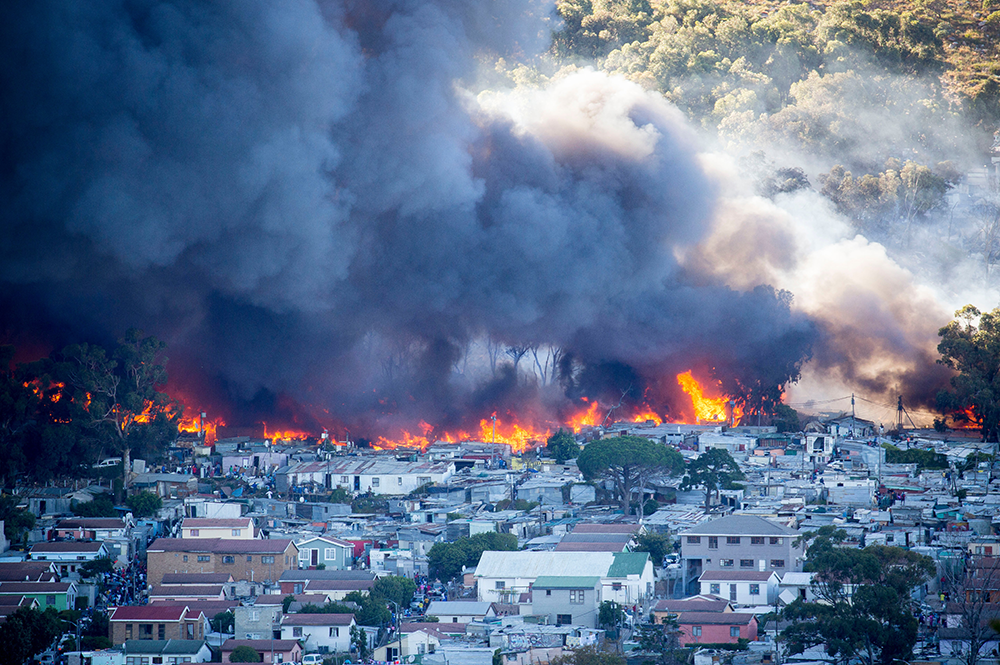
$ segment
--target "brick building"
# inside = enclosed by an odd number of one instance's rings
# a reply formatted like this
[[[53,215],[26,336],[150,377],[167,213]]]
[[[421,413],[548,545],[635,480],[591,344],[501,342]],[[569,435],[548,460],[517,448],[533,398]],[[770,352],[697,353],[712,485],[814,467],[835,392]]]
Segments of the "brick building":
[[[114,644],[121,644],[127,640],[166,640],[170,639],[197,640],[204,640],[206,619],[203,612],[190,610],[187,606],[170,606],[153,604],[145,606],[124,606],[115,608],[109,616],[110,638]]]
[[[214,539],[186,539],[158,538],[147,549],[148,583],[155,586],[162,584],[163,576],[169,573],[228,573],[237,581],[276,582],[285,571],[296,569],[298,564],[298,551],[293,541],[289,539],[258,540]]]

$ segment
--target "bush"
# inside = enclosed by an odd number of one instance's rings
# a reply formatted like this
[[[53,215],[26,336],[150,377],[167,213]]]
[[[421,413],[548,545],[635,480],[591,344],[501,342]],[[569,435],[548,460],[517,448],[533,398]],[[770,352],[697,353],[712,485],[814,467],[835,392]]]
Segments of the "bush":
[[[242,644],[234,649],[230,656],[230,662],[245,663],[258,663],[262,662],[262,658],[261,654],[251,647]]]
[[[139,518],[154,516],[162,507],[162,498],[148,491],[143,491],[127,497],[125,502],[132,511],[135,517]]]

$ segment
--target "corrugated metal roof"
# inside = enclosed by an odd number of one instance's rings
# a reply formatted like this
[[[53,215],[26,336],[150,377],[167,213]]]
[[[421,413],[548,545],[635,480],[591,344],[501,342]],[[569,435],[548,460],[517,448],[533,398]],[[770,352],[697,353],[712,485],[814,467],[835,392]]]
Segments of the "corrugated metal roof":
[[[524,551],[508,552],[486,551],[482,556],[476,569],[476,578],[535,578],[546,575],[557,575],[561,573],[590,573],[605,576],[614,561],[615,553],[605,552],[540,552]]]
[[[607,573],[607,577],[626,577],[629,575],[642,575],[649,557],[649,552],[616,552],[614,555],[614,561],[609,569]]]
[[[727,535],[750,536],[756,535],[763,536],[799,536],[799,532],[793,529],[778,525],[765,519],[751,515],[730,515],[711,521],[702,523],[683,532],[679,535]]]

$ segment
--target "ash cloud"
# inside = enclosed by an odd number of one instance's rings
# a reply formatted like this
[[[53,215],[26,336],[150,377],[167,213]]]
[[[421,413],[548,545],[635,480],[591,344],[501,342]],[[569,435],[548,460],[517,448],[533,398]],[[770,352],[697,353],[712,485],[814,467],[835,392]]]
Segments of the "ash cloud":
[[[817,336],[812,321],[759,282],[730,287],[710,271],[682,264],[676,257],[706,237],[717,206],[717,186],[699,158],[696,140],[676,108],[630,82],[587,70],[570,72],[537,89],[473,94],[480,61],[529,56],[546,46],[549,6],[498,2],[221,2],[129,0],[92,6],[40,1],[18,5],[0,28],[0,77],[5,121],[0,131],[3,207],[0,217],[0,282],[4,283],[4,334],[8,339],[47,338],[53,346],[82,337],[105,340],[136,325],[170,343],[173,372],[186,384],[215,384],[236,404],[261,404],[260,391],[289,394],[344,423],[412,415],[451,424],[499,403],[540,399],[505,373],[484,386],[454,370],[474,340],[488,336],[507,342],[564,347],[583,365],[622,364],[653,386],[697,360],[708,367],[802,363]]]

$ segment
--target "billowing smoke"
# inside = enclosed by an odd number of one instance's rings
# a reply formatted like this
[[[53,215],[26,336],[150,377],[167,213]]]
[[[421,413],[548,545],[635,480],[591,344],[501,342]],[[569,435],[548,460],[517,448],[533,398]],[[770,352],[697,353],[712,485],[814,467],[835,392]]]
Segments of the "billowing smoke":
[[[738,240],[701,249],[704,265],[693,258],[724,210],[717,197],[721,179],[708,168],[683,117],[660,97],[630,82],[588,70],[571,71],[539,87],[478,94],[480,64],[529,56],[546,47],[550,6],[525,3],[386,0],[382,2],[127,0],[105,4],[36,1],[11,7],[0,31],[0,80],[3,90],[0,268],[4,337],[16,343],[43,341],[53,347],[82,337],[105,341],[134,325],[169,342],[174,376],[187,386],[211,389],[262,413],[282,406],[267,395],[288,394],[340,423],[419,418],[438,425],[463,422],[474,411],[520,404],[558,412],[560,400],[604,392],[656,390],[668,409],[673,375],[694,366],[726,373],[794,373],[820,338],[810,317],[773,288],[820,288],[821,274],[804,283],[779,248],[762,269]],[[564,362],[560,397],[541,396],[502,368],[484,384],[464,369],[487,338],[505,346],[559,349]],[[816,353],[821,362],[837,367],[843,347],[831,341]],[[796,243],[791,231],[776,232],[775,241]]]

